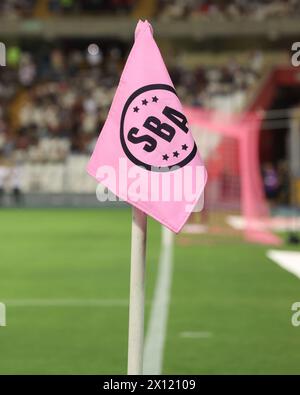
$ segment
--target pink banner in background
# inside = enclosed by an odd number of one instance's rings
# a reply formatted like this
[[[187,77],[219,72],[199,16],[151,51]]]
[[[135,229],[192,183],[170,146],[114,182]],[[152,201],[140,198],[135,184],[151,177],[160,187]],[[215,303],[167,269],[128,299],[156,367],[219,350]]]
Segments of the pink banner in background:
[[[223,114],[219,112],[185,107],[184,110],[189,120],[191,127],[195,126],[199,133],[204,130],[209,133],[215,133],[223,137],[231,137],[238,141],[239,153],[239,158],[242,212],[246,222],[245,236],[247,240],[259,243],[278,245],[282,243],[281,239],[268,230],[262,230],[257,227],[257,222],[262,220],[269,221],[270,215],[268,205],[264,193],[263,184],[260,170],[259,153],[259,136],[261,123],[261,119],[254,113],[249,113],[241,115],[233,115]],[[219,143],[222,144],[222,138]]]

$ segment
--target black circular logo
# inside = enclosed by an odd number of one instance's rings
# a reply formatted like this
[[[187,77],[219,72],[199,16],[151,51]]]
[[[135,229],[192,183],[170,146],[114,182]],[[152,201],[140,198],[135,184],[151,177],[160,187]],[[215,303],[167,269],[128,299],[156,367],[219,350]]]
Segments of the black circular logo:
[[[196,145],[189,131],[187,120],[182,112],[181,105],[174,88],[165,84],[151,84],[140,88],[130,95],[125,104],[121,114],[120,137],[123,150],[127,157],[134,163],[150,171],[171,171],[182,167],[189,163],[195,156],[197,151]]]

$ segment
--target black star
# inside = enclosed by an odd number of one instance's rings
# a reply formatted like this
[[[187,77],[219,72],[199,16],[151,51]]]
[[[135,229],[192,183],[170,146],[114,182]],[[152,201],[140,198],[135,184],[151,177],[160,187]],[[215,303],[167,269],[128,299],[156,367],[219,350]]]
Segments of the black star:
[[[142,105],[147,105],[148,103],[149,102],[145,99],[143,100],[142,101]]]
[[[182,150],[187,150],[188,148],[189,147],[185,144],[183,145],[182,146]]]
[[[173,156],[177,158],[179,155],[178,151],[174,151],[176,152],[173,152]]]
[[[155,96],[153,97],[152,98],[152,102],[155,102],[155,104],[158,100],[159,99]]]
[[[164,155],[163,156],[163,160],[166,160],[166,162],[169,158],[170,157],[166,154]]]
[[[136,111],[136,114],[139,110],[139,107],[135,106],[133,109],[135,113]]]

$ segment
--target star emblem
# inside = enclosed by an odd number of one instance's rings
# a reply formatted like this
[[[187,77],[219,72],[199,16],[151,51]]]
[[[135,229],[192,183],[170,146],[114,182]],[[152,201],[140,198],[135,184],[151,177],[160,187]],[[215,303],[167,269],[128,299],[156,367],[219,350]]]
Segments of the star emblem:
[[[142,101],[142,105],[147,105],[148,103],[149,102],[145,99],[143,100]]]
[[[166,154],[163,155],[163,160],[166,160],[166,162],[169,158],[170,157]]]
[[[137,113],[139,111],[139,107],[135,106],[133,109],[133,111]]]
[[[178,151],[174,151],[176,152],[173,152],[173,156],[177,158],[179,155]]]
[[[155,102],[155,104],[158,100],[157,96],[153,96],[155,97],[152,97],[152,102]]]
[[[185,152],[188,148],[189,147],[185,144],[182,145],[182,150],[185,150]]]

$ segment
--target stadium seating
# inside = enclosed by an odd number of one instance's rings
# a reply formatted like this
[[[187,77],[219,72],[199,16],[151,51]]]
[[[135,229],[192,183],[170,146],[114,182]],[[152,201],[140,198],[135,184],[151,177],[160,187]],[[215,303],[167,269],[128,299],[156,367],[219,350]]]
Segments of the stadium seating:
[[[94,192],[94,182],[85,181],[84,169],[108,110],[119,78],[120,70],[125,59],[121,55],[121,48],[115,47],[110,52],[93,58],[87,50],[72,50],[65,54],[57,47],[52,49],[48,60],[42,63],[36,61],[41,55],[38,48],[34,51],[28,52],[19,48],[17,59],[10,59],[0,78],[0,155],[13,166],[16,162],[26,164],[24,168],[24,183],[22,187],[25,191],[30,189],[43,192]],[[262,75],[264,59],[259,51],[240,62],[234,59],[226,59],[215,65],[211,59],[204,65],[190,67],[179,60],[170,65],[171,76],[182,101],[187,105],[194,105],[232,112],[242,110],[249,92]]]
[[[268,18],[299,15],[300,9],[299,2],[295,1],[286,1],[282,0],[270,1],[259,0],[255,1],[248,0],[244,1],[234,0],[227,1],[217,0],[193,0],[187,1],[177,0],[173,1],[169,0],[153,0],[149,1],[125,0],[108,0],[110,1],[96,0],[91,1],[79,0],[2,0],[0,6],[0,14],[12,17],[50,17],[54,15],[60,15],[71,16],[81,13],[90,14],[92,13],[118,15],[123,14],[142,14],[151,17],[155,16],[164,19],[200,18],[204,19],[211,18],[220,20],[225,19],[250,18],[254,20],[264,20]]]

